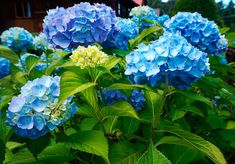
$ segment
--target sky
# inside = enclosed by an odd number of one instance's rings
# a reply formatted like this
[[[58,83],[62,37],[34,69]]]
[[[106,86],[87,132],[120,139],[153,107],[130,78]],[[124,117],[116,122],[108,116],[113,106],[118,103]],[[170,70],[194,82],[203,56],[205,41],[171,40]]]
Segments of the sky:
[[[216,2],[224,1],[222,2],[227,5],[230,1],[231,0],[216,0]],[[169,0],[162,0],[163,2],[167,2]],[[235,3],[235,0],[232,1]]]

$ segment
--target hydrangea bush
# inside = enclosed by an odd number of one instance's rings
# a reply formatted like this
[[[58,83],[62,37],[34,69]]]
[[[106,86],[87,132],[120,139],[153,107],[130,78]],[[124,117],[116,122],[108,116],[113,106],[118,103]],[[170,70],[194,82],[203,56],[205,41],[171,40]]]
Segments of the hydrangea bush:
[[[235,116],[233,111],[235,107],[234,70],[231,63],[224,62],[224,56],[227,46],[227,42],[216,24],[197,13],[179,13],[171,18],[166,15],[158,17],[152,8],[145,6],[133,8],[130,14],[132,19],[117,18],[114,11],[109,7],[103,4],[80,3],[68,8],[59,7],[49,10],[43,24],[43,33],[33,36],[24,29],[15,27],[5,31],[1,36],[2,42],[0,49],[0,163],[106,163],[110,164],[123,163],[162,163],[166,164],[181,163],[210,163],[223,164],[233,162],[234,139],[234,121]],[[228,43],[235,39],[230,38]]]

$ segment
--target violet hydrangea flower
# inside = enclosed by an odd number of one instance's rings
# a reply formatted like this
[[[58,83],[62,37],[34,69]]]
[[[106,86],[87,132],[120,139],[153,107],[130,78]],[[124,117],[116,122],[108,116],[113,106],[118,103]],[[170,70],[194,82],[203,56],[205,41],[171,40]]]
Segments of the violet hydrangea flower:
[[[3,33],[1,35],[1,39],[2,45],[6,46],[12,49],[13,50],[17,51],[24,50],[30,47],[33,43],[33,36],[28,31],[23,28],[19,27],[12,27],[7,30],[3,31]]]
[[[57,104],[60,92],[60,87],[59,85],[60,81],[60,77],[43,76],[42,78],[39,78],[32,81],[28,81],[21,89],[21,91],[19,95],[12,98],[7,111],[7,119],[6,123],[14,129],[17,135],[31,139],[35,139],[44,135],[49,131],[54,130],[58,126],[63,125],[68,119],[74,115],[77,110],[77,108],[74,102],[71,102],[71,97],[66,100],[57,108]]]
[[[220,34],[218,27],[215,23],[214,21],[210,21],[206,18],[204,18],[198,13],[180,12],[174,16],[169,20],[164,23],[165,28],[169,31],[174,33],[178,31],[180,32],[182,36],[186,38],[189,43],[210,55],[221,54],[221,53],[226,51],[227,47],[227,41],[224,36]]]
[[[167,82],[171,85],[181,89],[187,88],[191,87],[191,83],[195,82],[209,71],[209,65],[208,61],[207,54],[201,51],[189,44],[185,38],[178,34],[174,34],[166,32],[159,39],[153,42],[148,46],[143,44],[139,45],[138,49],[126,56],[127,67],[125,73],[125,74],[129,76],[132,82],[139,84],[151,84],[149,85],[154,86],[161,82]]]

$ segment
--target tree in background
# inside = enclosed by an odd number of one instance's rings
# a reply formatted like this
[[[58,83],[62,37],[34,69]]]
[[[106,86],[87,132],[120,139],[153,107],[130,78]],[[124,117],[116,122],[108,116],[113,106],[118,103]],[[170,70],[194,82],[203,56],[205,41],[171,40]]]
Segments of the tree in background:
[[[209,20],[213,20],[220,24],[221,24],[220,20],[219,19],[219,15],[217,6],[215,0],[176,0],[176,3],[171,14],[175,15],[176,13],[181,11],[190,12],[197,12],[201,14],[203,15],[201,16],[208,18]]]
[[[223,4],[219,3],[218,4],[219,10],[220,8],[219,13],[223,21],[224,25],[224,26],[229,27],[230,27],[230,31],[235,31],[235,5],[232,0],[231,2],[230,0],[230,4],[229,2],[228,6],[225,7]]]

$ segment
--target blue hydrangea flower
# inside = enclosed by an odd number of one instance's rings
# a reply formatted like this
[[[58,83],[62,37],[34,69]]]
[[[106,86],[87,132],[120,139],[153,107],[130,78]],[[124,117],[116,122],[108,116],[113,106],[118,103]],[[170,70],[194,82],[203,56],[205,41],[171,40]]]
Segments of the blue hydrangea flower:
[[[74,102],[71,102],[71,97],[66,100],[57,108],[57,104],[60,92],[60,77],[43,76],[42,78],[39,78],[32,81],[28,81],[21,89],[21,91],[19,95],[12,98],[7,111],[7,119],[6,123],[14,129],[17,135],[28,138],[35,139],[44,135],[49,131],[53,130],[58,126],[63,125],[68,119],[74,115],[78,108],[76,106]]]
[[[7,30],[4,31],[1,35],[1,39],[2,45],[6,46],[12,49],[13,50],[17,51],[24,50],[31,46],[33,43],[33,36],[26,30],[22,28],[18,27],[12,27]]]
[[[139,90],[135,89],[135,91],[134,89],[131,95],[131,100],[130,100],[132,105],[135,109],[137,111],[141,110],[144,106],[145,105],[145,101],[146,101],[143,93]]]
[[[171,85],[176,87],[182,89],[190,87],[192,83],[196,81],[209,71],[209,65],[208,61],[207,54],[197,49],[187,42],[187,40],[180,35],[176,33],[177,34],[166,32],[159,39],[153,42],[148,46],[143,44],[139,45],[138,49],[126,56],[126,69],[125,74],[130,76],[130,80],[135,83],[140,84],[151,84],[149,85],[154,86],[161,82],[167,82]]]
[[[130,15],[132,18],[132,20],[138,24],[141,30],[145,29],[146,28],[151,27],[154,23],[154,22],[157,23],[158,17],[153,8],[152,8],[148,6],[137,6],[139,7],[135,7],[131,10]],[[153,22],[149,22],[150,21],[151,21]]]
[[[168,20],[170,19],[169,15],[163,14],[165,15],[163,15],[159,17],[158,16],[157,22],[162,25]]]
[[[105,105],[109,106],[114,104],[115,102],[120,101],[128,101],[128,100],[127,96],[122,93],[121,91],[115,90],[110,90],[104,89],[103,94],[103,98]]]
[[[164,25],[168,31],[175,33],[175,32],[179,31],[183,37],[185,37],[189,43],[203,51],[211,55],[219,54],[226,51],[227,47],[227,40],[222,36],[220,34],[218,27],[214,22],[202,17],[199,13],[180,12],[174,16],[169,20],[164,23]]]
[[[46,35],[43,33],[41,33],[34,38],[34,42],[33,43],[36,50],[46,50],[48,46],[48,43]]]
[[[129,19],[125,19],[119,18],[117,22],[117,28],[116,35],[110,35],[110,37],[108,37],[107,41],[105,41],[103,45],[104,47],[117,48],[123,50],[128,50],[128,42],[130,39],[134,39],[138,34],[138,27],[136,23]]]
[[[8,59],[0,57],[0,79],[5,77],[9,75],[10,73],[10,61]]]
[[[67,9],[61,8],[57,8],[49,11],[47,16],[45,17],[43,26],[45,34],[46,34],[49,41],[54,47],[64,49],[71,50],[76,48],[80,45],[81,46],[85,46],[92,45],[96,42],[102,44],[107,38],[109,34],[115,30],[116,18],[115,12],[109,7],[103,4],[98,4],[92,5],[89,3],[81,3]]]

